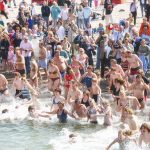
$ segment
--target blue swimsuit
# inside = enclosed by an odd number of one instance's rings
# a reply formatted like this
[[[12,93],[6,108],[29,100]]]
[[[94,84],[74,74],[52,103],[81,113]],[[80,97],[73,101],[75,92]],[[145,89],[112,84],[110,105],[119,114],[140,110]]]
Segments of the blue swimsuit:
[[[61,114],[57,114],[57,116],[59,120],[60,123],[66,123],[67,121],[67,115],[64,111],[64,109]],[[59,111],[59,110],[58,109],[58,111]]]

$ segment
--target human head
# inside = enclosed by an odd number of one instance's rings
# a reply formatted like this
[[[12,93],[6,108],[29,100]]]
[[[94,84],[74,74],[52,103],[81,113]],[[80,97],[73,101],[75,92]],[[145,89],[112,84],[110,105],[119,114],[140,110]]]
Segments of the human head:
[[[93,66],[89,65],[87,68],[87,72],[93,72]]]
[[[50,65],[50,66],[54,64],[54,61],[53,60],[49,60],[48,64]]]
[[[28,112],[31,113],[33,113],[35,111],[35,107],[33,106],[29,106],[28,108]]]
[[[27,43],[28,41],[28,37],[26,36],[24,36],[24,42]]]
[[[58,104],[59,109],[62,110],[64,107],[64,102],[59,101]]]
[[[150,133],[150,124],[147,123],[143,123],[140,128],[140,130],[143,135],[148,134]]]
[[[90,92],[87,90],[83,92],[83,95],[84,99],[89,99],[90,97]]]
[[[118,62],[114,59],[111,59],[111,65],[112,67],[116,65],[117,63]]]
[[[54,56],[58,58],[60,55],[60,51],[58,50],[56,50]]]
[[[44,45],[44,43],[41,39],[39,42],[39,46],[41,49]]]
[[[136,77],[136,82],[139,83],[142,81],[142,77],[139,73]]]
[[[68,74],[72,73],[72,69],[69,65],[66,69],[66,73]]]
[[[54,94],[57,95],[61,95],[61,90],[62,89],[58,88],[54,90]]]
[[[61,45],[57,45],[57,49],[58,51],[62,51],[62,46]]]
[[[106,101],[102,101],[102,104],[104,108],[108,108],[106,107],[110,106],[109,102],[105,100]]]
[[[15,50],[16,56],[20,56],[21,54],[19,46],[18,48],[17,46]]]
[[[129,108],[125,107],[127,108],[124,108],[124,116],[127,118],[133,115],[133,110]]]

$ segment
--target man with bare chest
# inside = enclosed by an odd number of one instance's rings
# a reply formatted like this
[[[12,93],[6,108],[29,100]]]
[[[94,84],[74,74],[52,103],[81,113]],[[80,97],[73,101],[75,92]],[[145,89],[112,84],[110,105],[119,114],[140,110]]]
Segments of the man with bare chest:
[[[132,75],[137,75],[141,67],[142,69],[143,67],[143,66],[142,62],[137,55],[133,54],[129,51],[127,51],[126,54],[127,60],[129,64],[129,67],[130,75],[134,76]]]
[[[16,69],[16,72],[19,72],[21,76],[25,75],[26,74],[25,67],[25,60],[20,51],[20,48],[16,48],[16,61],[15,65]]]
[[[7,89],[8,82],[4,75],[2,74],[0,74],[0,94],[8,95],[8,87]]]
[[[45,69],[44,70],[46,77],[46,79],[48,75],[47,70],[47,51],[45,47],[44,48],[44,44],[43,41],[40,41],[39,46],[40,49],[39,54],[39,60],[38,64],[39,68]]]
[[[62,78],[64,78],[65,72],[68,65],[65,58],[61,57],[60,55],[60,51],[56,51],[53,59],[54,63],[58,68],[61,74]]]
[[[141,105],[142,110],[145,106],[144,97],[144,91],[147,90],[149,91],[149,86],[144,83],[142,79],[141,75],[137,75],[136,78],[136,79],[135,83],[131,84],[128,88],[130,88],[128,89],[133,91],[133,94],[138,100]]]
[[[110,90],[113,94],[115,90],[115,79],[122,79],[122,77],[120,73],[116,72],[116,69],[112,68],[111,67],[110,78],[110,85],[109,83]]]
[[[117,73],[120,73],[123,78],[125,75],[124,71],[123,70],[120,65],[118,65],[116,60],[115,59],[111,59],[111,67],[115,69]]]

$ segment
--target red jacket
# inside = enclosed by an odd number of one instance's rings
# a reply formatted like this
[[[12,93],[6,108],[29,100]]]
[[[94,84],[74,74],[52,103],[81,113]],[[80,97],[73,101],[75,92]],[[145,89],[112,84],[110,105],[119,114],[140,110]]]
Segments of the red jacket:
[[[5,6],[3,1],[1,2],[0,3],[0,11],[4,11],[5,10]]]

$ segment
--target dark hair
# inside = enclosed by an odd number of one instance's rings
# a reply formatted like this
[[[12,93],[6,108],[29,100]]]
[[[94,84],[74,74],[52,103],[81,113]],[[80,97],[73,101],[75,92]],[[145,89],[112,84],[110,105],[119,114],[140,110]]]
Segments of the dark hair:
[[[36,108],[33,107],[35,106],[29,106],[28,109],[28,111],[30,111]]]
[[[61,95],[61,90],[62,89],[58,88],[53,91],[55,92],[59,92]]]
[[[2,109],[2,114],[9,112],[8,111],[8,109],[4,109],[3,111]]]
[[[136,77],[136,80],[138,78],[142,78],[142,77],[139,73]]]
[[[70,74],[72,69],[69,65],[66,69],[66,74]]]
[[[140,130],[143,128],[147,129],[149,133],[150,131],[150,124],[146,123],[143,123],[140,128]]]
[[[116,81],[115,82],[119,83],[120,85],[124,85],[124,80],[118,78],[114,80]]]

